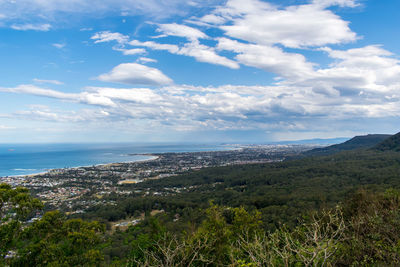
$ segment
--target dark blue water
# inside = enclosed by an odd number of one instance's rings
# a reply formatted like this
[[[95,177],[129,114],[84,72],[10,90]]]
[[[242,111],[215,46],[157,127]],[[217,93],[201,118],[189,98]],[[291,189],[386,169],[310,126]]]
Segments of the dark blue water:
[[[128,155],[131,154],[161,153],[170,152],[192,152],[207,151],[226,150],[231,148],[218,145],[198,145],[182,144],[176,145],[164,144],[150,144],[146,145],[140,144],[27,144],[10,145],[0,144],[0,177],[16,175],[23,175],[44,172],[50,169],[86,166],[119,162],[124,162],[146,160],[152,157],[144,155]]]

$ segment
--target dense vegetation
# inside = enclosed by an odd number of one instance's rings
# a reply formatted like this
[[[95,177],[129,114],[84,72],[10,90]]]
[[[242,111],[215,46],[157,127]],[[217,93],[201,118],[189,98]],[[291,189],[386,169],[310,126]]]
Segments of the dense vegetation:
[[[166,211],[166,221],[172,221],[177,214],[182,222],[199,223],[202,215],[201,211],[208,207],[209,201],[213,200],[215,204],[236,207],[243,206],[250,210],[256,208],[262,213],[263,227],[267,230],[275,230],[282,222],[291,227],[295,226],[302,214],[306,211],[332,207],[361,187],[374,191],[381,191],[391,188],[400,188],[400,153],[388,151],[384,152],[378,152],[371,150],[356,150],[323,157],[310,157],[298,160],[276,163],[233,166],[205,169],[178,176],[144,182],[130,187],[133,191],[150,189],[154,192],[168,195],[153,195],[152,193],[145,197],[141,193],[123,198],[110,195],[110,199],[116,200],[118,204],[114,206],[102,206],[94,208],[85,215],[86,219],[114,221],[130,216],[137,216],[142,213],[148,213],[154,209]],[[187,188],[180,193],[171,193],[170,188]],[[175,226],[179,232],[185,225]]]
[[[374,149],[382,151],[400,151],[400,133],[396,133],[398,134],[392,136],[392,137],[386,139],[376,146]]]
[[[366,149],[371,148],[384,141],[388,139],[392,135],[382,134],[370,134],[363,136],[356,136],[346,142],[329,146],[310,150],[304,153],[304,155],[311,156],[331,155],[339,152],[357,149]]]
[[[135,185],[128,186],[134,194],[123,198],[112,193],[107,199],[116,201],[116,205],[94,207],[80,218],[68,218],[56,211],[47,212],[39,220],[27,223],[28,219],[42,209],[41,203],[30,196],[26,189],[0,185],[0,241],[0,265],[21,266],[232,266],[311,266],[400,265],[400,162],[400,154],[397,150],[397,134],[371,149],[361,149],[342,152],[327,156],[311,157],[277,163],[230,166],[205,169],[158,180],[151,180]],[[140,223],[123,230],[111,228],[109,222],[129,217],[135,218],[146,215]],[[161,211],[156,215],[150,213],[155,210]],[[152,192],[143,196],[145,190]]]
[[[152,216],[139,225],[129,227],[126,231],[104,232],[104,226],[96,222],[88,222],[77,219],[67,219],[57,211],[45,213],[40,220],[27,224],[18,215],[17,207],[8,206],[7,211],[17,211],[14,215],[3,220],[0,226],[0,236],[2,243],[1,265],[16,266],[311,266],[400,265],[400,191],[388,190],[384,193],[371,193],[361,190],[335,208],[327,209],[312,213],[294,228],[288,228],[285,224],[273,232],[265,231],[261,225],[261,214],[258,210],[248,211],[242,207],[238,208],[223,207],[212,204],[206,211],[206,216],[200,225],[180,235],[172,234]],[[2,205],[16,202],[3,201],[5,195],[19,194],[20,189],[13,189],[1,184]],[[41,208],[34,199],[26,199],[25,204],[30,203],[30,211]],[[9,225],[16,222],[24,226],[12,230],[12,240],[9,235]]]

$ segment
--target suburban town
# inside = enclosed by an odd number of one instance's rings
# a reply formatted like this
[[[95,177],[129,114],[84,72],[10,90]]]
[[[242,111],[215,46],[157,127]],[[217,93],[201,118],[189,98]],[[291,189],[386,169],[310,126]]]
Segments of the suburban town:
[[[103,165],[49,170],[48,172],[34,175],[2,177],[0,181],[7,183],[15,187],[22,186],[27,188],[44,203],[47,209],[59,209],[70,214],[83,213],[90,207],[103,204],[112,205],[113,200],[103,198],[112,194],[121,196],[130,194],[157,195],[177,194],[190,188],[164,188],[163,192],[156,191],[151,188],[136,190],[133,186],[142,182],[154,179],[161,179],[172,176],[209,167],[248,164],[264,163],[281,161],[288,157],[296,156],[303,151],[316,147],[311,145],[255,145],[241,146],[237,145],[235,150],[222,151],[171,153],[149,154],[149,160],[135,162],[107,164]]]

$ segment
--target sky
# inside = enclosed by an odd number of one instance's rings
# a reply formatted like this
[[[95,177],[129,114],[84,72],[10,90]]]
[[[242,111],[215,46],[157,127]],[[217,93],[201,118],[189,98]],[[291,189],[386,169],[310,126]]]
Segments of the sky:
[[[398,15],[400,1],[388,0],[146,0],[0,0],[0,143],[159,142],[218,142],[265,143],[277,141],[343,137],[372,133],[395,133],[400,131],[400,19]]]

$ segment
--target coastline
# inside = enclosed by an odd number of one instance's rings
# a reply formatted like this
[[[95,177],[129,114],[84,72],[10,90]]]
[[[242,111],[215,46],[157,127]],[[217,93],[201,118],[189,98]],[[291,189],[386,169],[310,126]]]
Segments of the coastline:
[[[169,151],[150,152],[140,153],[125,153],[124,156],[138,156],[147,157],[143,159],[123,161],[123,158],[107,163],[92,164],[71,166],[65,167],[61,167],[47,168],[44,166],[37,168],[36,173],[33,167],[32,169],[32,173],[19,174],[15,174],[7,175],[0,175],[0,178],[15,177],[31,177],[36,176],[43,175],[55,170],[62,170],[83,168],[105,166],[115,164],[127,163],[144,162],[158,159],[162,154],[177,153],[185,153],[208,152],[231,151],[236,151],[241,150],[244,148],[236,144],[226,144],[215,147],[211,145],[205,149],[197,150],[196,149],[192,150],[191,148],[177,151],[173,150]],[[11,168],[9,173],[12,173]]]
[[[16,175],[0,176],[0,178],[10,178],[14,177],[18,178],[25,177],[33,177],[46,174],[52,171],[59,170],[70,170],[82,168],[94,167],[107,166],[111,166],[116,164],[133,163],[137,163],[151,161],[159,159],[159,156],[151,154],[127,154],[130,156],[146,156],[150,158],[146,159],[141,159],[133,161],[114,162],[110,163],[103,163],[92,165],[79,166],[60,168],[48,169],[48,170],[37,173],[26,174]]]

